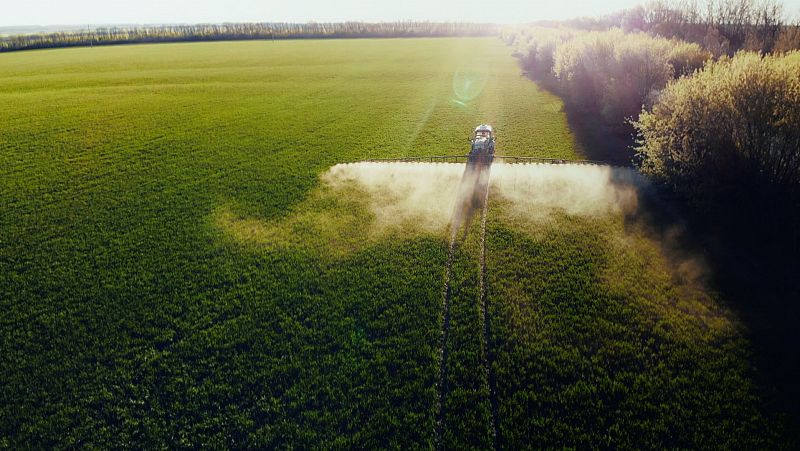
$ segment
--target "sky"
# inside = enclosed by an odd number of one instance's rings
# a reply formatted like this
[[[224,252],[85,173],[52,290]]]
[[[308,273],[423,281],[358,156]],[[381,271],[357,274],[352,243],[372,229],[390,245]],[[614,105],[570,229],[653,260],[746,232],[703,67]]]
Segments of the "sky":
[[[372,21],[414,20],[513,23],[602,15],[636,5],[647,0],[429,0],[27,0],[21,1],[3,0],[4,5],[0,7],[0,27],[28,25],[71,25],[243,22]],[[800,0],[784,0],[785,9],[793,17],[800,17]]]
[[[506,0],[489,1],[465,0],[27,0],[21,1],[3,0],[0,9],[0,26],[40,25],[114,24],[240,22],[274,22],[343,21],[347,20],[368,21],[421,20],[515,23],[546,19],[558,19],[605,14],[637,4],[643,0]]]

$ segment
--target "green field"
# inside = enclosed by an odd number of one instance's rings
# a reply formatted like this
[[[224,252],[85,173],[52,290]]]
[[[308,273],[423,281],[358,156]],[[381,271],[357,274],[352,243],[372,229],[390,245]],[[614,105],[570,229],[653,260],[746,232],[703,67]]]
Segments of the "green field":
[[[448,263],[447,200],[461,169],[386,172],[400,178],[332,182],[332,165],[369,158],[466,153],[468,133],[481,122],[498,128],[498,154],[579,158],[560,100],[522,77],[509,49],[495,38],[453,39],[423,39],[189,43],[30,51],[0,55],[0,448],[97,447],[432,448],[440,437],[445,447],[562,448],[788,448],[780,417],[766,407],[744,328],[722,301],[688,270],[694,259],[673,259],[643,219],[632,219],[611,200],[582,195],[614,184],[596,173],[558,174],[543,187],[501,168],[494,170],[486,227],[486,295],[491,333],[484,342],[479,294],[480,219],[472,222],[452,259],[446,396],[439,406],[444,275]],[[344,165],[345,176],[361,167]],[[499,436],[492,437],[493,412]],[[584,203],[607,208],[573,208]]]

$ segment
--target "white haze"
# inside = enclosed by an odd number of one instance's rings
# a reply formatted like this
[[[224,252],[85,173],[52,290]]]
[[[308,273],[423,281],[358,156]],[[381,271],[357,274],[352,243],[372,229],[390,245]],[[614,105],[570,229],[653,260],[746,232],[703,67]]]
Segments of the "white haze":
[[[490,209],[492,198],[500,197],[518,214],[539,218],[560,210],[570,215],[586,216],[635,211],[637,207],[637,190],[646,184],[645,179],[630,169],[586,165],[510,164],[495,163],[491,168],[490,181]],[[465,165],[434,163],[354,163],[334,166],[323,175],[323,181],[335,187],[354,182],[369,196],[368,204],[379,228],[403,224],[429,231],[443,230],[451,221],[457,201],[472,193],[459,193],[460,182],[465,169]]]
[[[3,2],[0,26],[25,25],[77,24],[211,23],[234,22],[294,22],[391,21],[406,20],[429,21],[449,21],[515,23],[546,19],[564,19],[580,15],[601,15],[636,5],[640,0],[573,0],[566,2],[559,0],[500,0],[489,3],[477,0],[341,0],[337,1],[319,0],[280,1],[276,0],[140,0],[135,2],[124,0],[28,0]],[[786,0],[790,3],[798,0]]]
[[[621,212],[630,213],[636,210],[638,205],[638,190],[646,186],[646,180],[632,169],[593,165],[510,164],[500,164],[492,165],[490,195],[503,197],[519,213],[539,217],[547,215],[554,209],[561,210],[570,215],[589,216]]]
[[[369,195],[368,202],[379,228],[408,223],[413,226],[428,231],[443,230],[448,225],[457,196],[460,180],[464,169],[463,165],[440,163],[370,163],[336,165],[323,175],[323,181],[335,188],[345,183],[355,183]]]

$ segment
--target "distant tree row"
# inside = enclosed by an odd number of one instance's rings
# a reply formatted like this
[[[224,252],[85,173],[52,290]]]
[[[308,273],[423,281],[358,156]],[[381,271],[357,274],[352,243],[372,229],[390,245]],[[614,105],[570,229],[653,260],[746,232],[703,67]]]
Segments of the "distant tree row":
[[[778,51],[765,53],[763,49],[741,50],[731,57],[724,55],[714,59],[708,47],[642,32],[626,32],[618,28],[605,31],[589,31],[566,28],[531,27],[505,31],[503,38],[515,48],[527,73],[563,98],[570,110],[603,117],[610,131],[637,134],[637,159],[643,171],[679,194],[711,218],[731,218],[731,222],[759,233],[779,236],[795,250],[800,250],[800,51]],[[726,19],[726,27],[731,26],[732,19]]]
[[[618,26],[626,31],[643,31],[669,38],[676,38],[702,45],[718,57],[724,54],[732,55],[739,50],[749,50],[763,52],[784,52],[800,48],[800,23],[790,23],[782,4],[775,0],[655,0],[646,4],[600,18],[584,18],[567,21],[567,25],[575,28],[598,31]]]
[[[341,23],[237,23],[186,25],[173,25],[138,27],[123,27],[101,28],[90,30],[17,35],[0,38],[0,52],[8,51],[60,47],[101,45],[133,43],[230,40],[256,40],[342,38],[482,36],[497,34],[497,26],[490,24],[414,22],[393,22],[377,23],[345,22]]]
[[[530,75],[561,95],[573,109],[600,115],[613,128],[627,127],[626,118],[634,117],[640,113],[643,105],[652,105],[660,90],[664,88],[670,80],[689,74],[698,69],[711,57],[710,53],[697,44],[654,36],[644,33],[626,33],[618,28],[607,31],[586,31],[570,29],[534,28],[524,28],[503,36],[505,40],[515,45],[524,67]]]

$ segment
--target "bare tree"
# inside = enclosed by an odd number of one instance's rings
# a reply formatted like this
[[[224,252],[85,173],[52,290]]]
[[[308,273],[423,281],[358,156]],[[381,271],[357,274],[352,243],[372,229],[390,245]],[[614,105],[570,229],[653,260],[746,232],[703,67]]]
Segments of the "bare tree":
[[[777,53],[782,53],[794,50],[800,49],[800,13],[792,23],[788,23],[783,26],[781,32],[776,41],[773,51]]]

